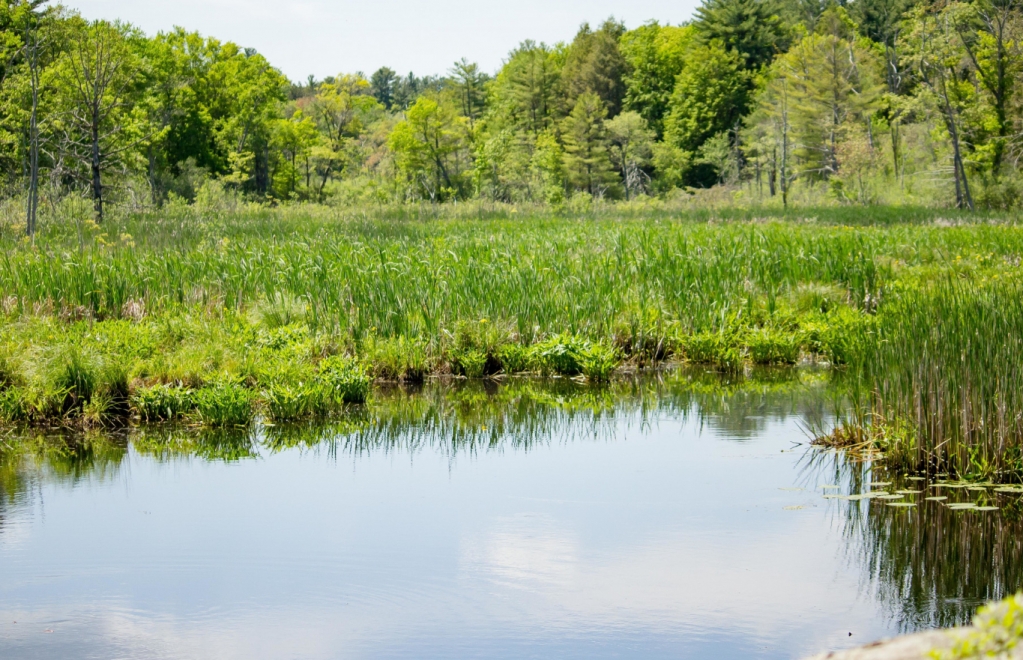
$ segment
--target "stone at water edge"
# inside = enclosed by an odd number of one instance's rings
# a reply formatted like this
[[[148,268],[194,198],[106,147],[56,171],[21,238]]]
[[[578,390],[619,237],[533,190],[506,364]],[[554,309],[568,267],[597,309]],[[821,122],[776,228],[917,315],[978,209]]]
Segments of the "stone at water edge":
[[[825,653],[813,656],[805,660],[931,660],[930,652],[934,650],[945,650],[950,648],[955,638],[947,631],[933,630],[876,642],[859,648]]]

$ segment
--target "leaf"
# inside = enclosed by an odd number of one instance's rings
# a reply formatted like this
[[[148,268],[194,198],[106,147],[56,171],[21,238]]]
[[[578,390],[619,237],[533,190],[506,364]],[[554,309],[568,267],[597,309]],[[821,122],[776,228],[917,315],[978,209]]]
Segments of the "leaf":
[[[926,500],[929,501],[946,501],[948,497],[944,496],[932,496],[930,497],[923,498]]]

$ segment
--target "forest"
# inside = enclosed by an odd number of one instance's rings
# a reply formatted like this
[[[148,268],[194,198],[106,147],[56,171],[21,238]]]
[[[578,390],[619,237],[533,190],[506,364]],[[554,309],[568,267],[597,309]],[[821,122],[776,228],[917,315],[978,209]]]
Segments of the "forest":
[[[705,0],[690,23],[675,26],[651,21],[631,29],[612,17],[595,27],[584,23],[572,39],[552,45],[523,40],[492,75],[465,58],[442,75],[402,75],[385,66],[372,73],[344,72],[322,80],[290,81],[257,51],[180,28],[150,36],[127,23],[86,20],[73,11],[38,0],[3,0],[0,7],[0,195],[33,232],[37,207],[72,197],[89,200],[99,222],[109,204],[139,211],[219,193],[272,204],[295,201],[342,205],[479,200],[556,206],[651,197],[721,196],[731,204],[898,204],[1000,210],[1019,206],[1023,190],[1018,164],[1023,148],[1023,96],[1018,92],[1023,66],[1023,17],[1019,0]]]

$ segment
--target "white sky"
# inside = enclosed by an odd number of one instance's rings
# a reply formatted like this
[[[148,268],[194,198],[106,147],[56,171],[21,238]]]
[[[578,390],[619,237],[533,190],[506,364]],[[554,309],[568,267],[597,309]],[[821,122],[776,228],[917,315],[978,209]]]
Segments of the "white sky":
[[[63,5],[79,10],[85,18],[118,18],[131,22],[151,34],[177,26],[257,49],[294,81],[303,81],[310,73],[317,77],[361,70],[368,75],[381,66],[389,66],[402,74],[413,71],[418,75],[446,73],[453,62],[465,56],[490,72],[496,71],[506,54],[525,38],[552,43],[571,40],[582,21],[596,25],[612,14],[632,28],[654,18],[664,24],[689,20],[699,0],[64,0]]]

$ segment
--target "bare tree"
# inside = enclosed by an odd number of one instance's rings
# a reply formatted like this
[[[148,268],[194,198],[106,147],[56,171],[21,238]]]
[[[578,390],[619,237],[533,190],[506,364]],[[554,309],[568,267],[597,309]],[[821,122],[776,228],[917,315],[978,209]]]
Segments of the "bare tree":
[[[80,24],[57,68],[57,81],[66,104],[54,121],[57,149],[79,168],[75,175],[87,181],[93,201],[96,221],[103,221],[105,196],[104,173],[120,162],[125,153],[145,138],[144,129],[131,114],[137,99],[140,60],[133,51],[122,26],[103,21],[90,24]]]

